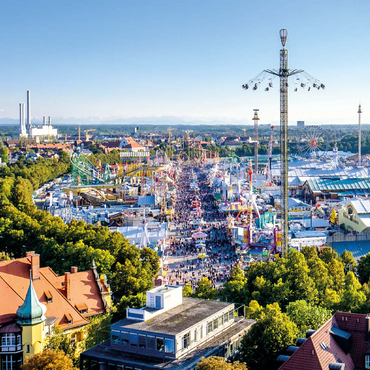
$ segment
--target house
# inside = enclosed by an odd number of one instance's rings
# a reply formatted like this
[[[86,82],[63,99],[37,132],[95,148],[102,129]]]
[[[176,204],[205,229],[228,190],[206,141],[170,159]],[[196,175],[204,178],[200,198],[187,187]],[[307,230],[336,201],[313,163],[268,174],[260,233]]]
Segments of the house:
[[[351,198],[353,199],[347,201],[338,212],[338,223],[343,226],[345,230],[350,231],[355,231],[359,233],[366,233],[370,231],[370,199]]]
[[[159,369],[174,370],[193,370],[202,357],[206,357],[214,355],[221,356],[227,359],[232,359],[238,356],[241,338],[255,322],[253,320],[237,317],[234,304],[230,303],[182,297],[182,286],[162,285],[151,290],[146,293],[147,306],[140,309],[127,308],[127,318],[119,321],[111,326],[110,340],[102,343],[82,353],[80,357],[80,368],[85,370],[95,368],[99,364],[100,368],[113,370],[124,369],[147,370]]]
[[[37,353],[43,350],[45,338],[53,332],[56,325],[71,336],[72,341],[77,345],[84,337],[84,333],[89,322],[88,317],[109,312],[111,307],[111,294],[109,286],[105,280],[98,275],[94,262],[90,270],[78,272],[77,266],[73,268],[63,276],[58,276],[48,267],[40,267],[40,256],[34,252],[27,252],[26,257],[7,261],[0,261],[0,290],[1,294],[0,307],[0,369],[5,370],[11,370],[18,369],[26,357]]]
[[[127,149],[132,152],[145,151],[146,149],[145,147],[139,144],[131,137],[123,137],[120,143],[119,148],[122,149]]]
[[[286,350],[286,354],[280,355],[277,360],[282,365],[277,369],[282,370],[332,370],[336,369],[341,370],[361,370],[370,368],[370,318],[368,315],[352,313],[336,312],[326,323],[317,330],[309,330],[306,334],[306,338],[299,338],[295,346],[291,346]]]
[[[110,152],[114,150],[119,150],[121,149],[120,145],[120,141],[105,141],[99,144],[99,149],[101,149],[105,154]]]

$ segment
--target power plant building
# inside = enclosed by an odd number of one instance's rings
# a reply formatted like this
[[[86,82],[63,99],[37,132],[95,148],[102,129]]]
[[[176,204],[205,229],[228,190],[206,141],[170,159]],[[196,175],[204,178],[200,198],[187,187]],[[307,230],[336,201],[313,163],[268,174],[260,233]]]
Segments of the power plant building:
[[[46,138],[49,139],[52,137],[57,137],[58,135],[57,129],[51,126],[51,117],[46,118],[44,115],[43,120],[43,125],[32,125],[31,120],[31,109],[30,92],[28,89],[27,94],[27,106],[26,110],[27,114],[27,120],[25,123],[25,114],[24,103],[20,103],[19,105],[20,133],[20,137],[31,139],[36,139],[34,140],[39,141]]]

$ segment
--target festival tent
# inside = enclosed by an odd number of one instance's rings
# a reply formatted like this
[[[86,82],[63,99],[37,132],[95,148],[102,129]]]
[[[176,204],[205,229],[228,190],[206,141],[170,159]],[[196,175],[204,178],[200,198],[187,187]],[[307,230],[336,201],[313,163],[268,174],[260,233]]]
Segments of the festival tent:
[[[193,238],[196,239],[203,239],[207,237],[207,234],[199,231],[200,232],[197,232],[193,234],[192,235]]]

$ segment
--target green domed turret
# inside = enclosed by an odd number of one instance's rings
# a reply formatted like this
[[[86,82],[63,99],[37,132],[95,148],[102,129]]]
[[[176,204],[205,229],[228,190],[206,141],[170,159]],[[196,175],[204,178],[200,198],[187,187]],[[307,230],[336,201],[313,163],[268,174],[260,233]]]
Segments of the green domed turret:
[[[46,306],[39,301],[37,297],[36,293],[32,284],[32,279],[30,279],[30,283],[27,294],[25,298],[24,302],[18,309],[16,313],[17,317],[17,323],[21,325],[32,325],[40,323],[44,321],[45,319]]]

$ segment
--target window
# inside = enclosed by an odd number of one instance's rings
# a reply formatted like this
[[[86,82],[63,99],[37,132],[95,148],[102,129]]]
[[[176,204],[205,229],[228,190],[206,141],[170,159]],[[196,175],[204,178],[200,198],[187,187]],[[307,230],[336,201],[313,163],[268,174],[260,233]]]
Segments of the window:
[[[53,298],[51,293],[50,291],[46,291],[44,292],[46,297],[47,303],[51,303],[53,302]]]
[[[156,338],[156,347],[157,351],[164,351],[164,339],[162,338]]]
[[[147,338],[148,342],[148,348],[151,349],[155,350],[156,349],[155,345],[156,347],[156,341],[155,339],[157,338],[148,336]]]
[[[184,335],[183,338],[183,348],[185,349],[189,347],[190,343],[190,337],[189,333],[188,333]]]
[[[218,327],[218,318],[217,318],[215,320],[214,318],[213,326],[215,331]]]
[[[212,322],[209,322],[207,328],[207,333],[208,333],[212,332],[213,328]]]
[[[146,337],[141,335],[139,335],[139,348],[146,348]]]
[[[225,324],[228,320],[228,313],[225,313],[224,316],[224,322]]]
[[[14,370],[19,369],[22,364],[22,357],[11,355],[3,355],[1,358],[1,365],[2,365],[1,369],[4,370]]]
[[[2,346],[14,346],[16,343],[16,337],[14,333],[7,333],[2,335],[2,339],[1,342]]]
[[[129,334],[127,332],[123,332],[122,334],[121,332],[121,340],[123,345],[128,346],[129,344]]]
[[[365,367],[366,369],[370,369],[370,356],[368,355],[366,355],[365,358]]]
[[[135,334],[130,333],[130,345],[132,346],[136,346],[137,348],[138,344],[138,336],[139,335]]]
[[[222,315],[218,318],[219,324],[219,326],[222,326],[223,324],[223,315]]]
[[[198,338],[196,337],[198,336],[197,333],[197,329],[195,329],[193,333],[193,341],[196,342]]]
[[[229,313],[229,320],[233,320],[234,316],[234,310],[230,310]]]
[[[170,339],[165,339],[165,352],[167,352],[174,353],[175,351],[174,344],[174,340]]]
[[[119,335],[112,334],[112,343],[115,344],[119,343]]]
[[[26,345],[26,353],[30,353],[30,345]]]

